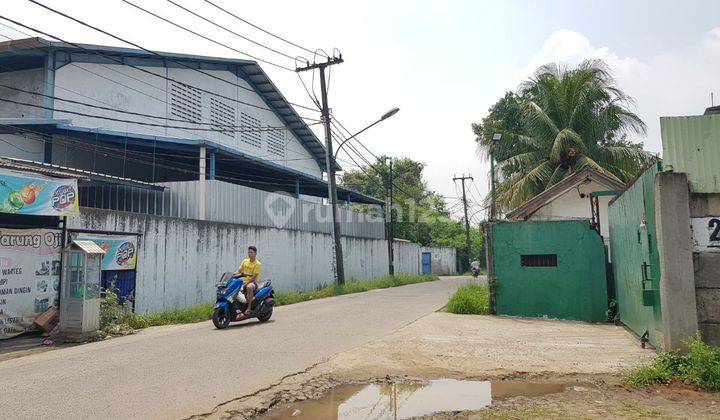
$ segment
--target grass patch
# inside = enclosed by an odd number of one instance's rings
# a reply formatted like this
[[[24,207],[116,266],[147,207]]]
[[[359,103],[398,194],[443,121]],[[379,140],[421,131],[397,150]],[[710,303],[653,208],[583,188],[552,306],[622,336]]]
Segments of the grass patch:
[[[457,314],[466,314],[485,315],[489,313],[489,294],[487,286],[475,284],[468,284],[459,288],[451,298],[446,307],[446,311]]]
[[[675,352],[663,352],[656,356],[650,364],[642,366],[629,372],[626,376],[624,381],[626,385],[633,387],[646,387],[659,384],[665,384],[675,381],[689,381],[701,389],[713,391],[720,391],[720,348],[709,346],[703,342],[701,337],[699,332],[685,343],[689,351],[685,353]]]
[[[157,313],[142,315],[133,313],[128,301],[120,304],[117,295],[110,291],[106,291],[105,297],[101,303],[100,316],[100,331],[109,335],[127,334],[135,330],[155,326],[201,322],[211,318],[214,307],[213,302]],[[411,284],[438,280],[438,276],[430,275],[413,275],[399,274],[394,276],[388,276],[377,280],[357,281],[352,280],[341,286],[323,286],[314,291],[304,292],[275,292],[276,306],[285,305],[328,297]]]
[[[347,282],[342,286],[337,286],[333,285],[320,287],[314,291],[286,292],[276,292],[275,297],[276,305],[284,305],[334,296],[363,292],[376,289],[380,289],[438,280],[438,277],[434,275],[415,275],[400,274],[393,276],[389,276],[374,280],[359,281],[353,280]]]

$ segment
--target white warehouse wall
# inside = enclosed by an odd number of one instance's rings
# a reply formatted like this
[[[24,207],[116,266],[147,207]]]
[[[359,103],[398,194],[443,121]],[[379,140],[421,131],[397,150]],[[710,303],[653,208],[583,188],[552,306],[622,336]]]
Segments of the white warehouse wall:
[[[332,267],[332,236],[328,234],[202,221],[82,208],[79,216],[69,219],[69,228],[138,233],[139,243],[136,289],[136,311],[140,313],[155,312],[207,302],[214,299],[215,283],[224,271],[233,271],[245,256],[248,244],[258,246],[258,258],[264,264],[261,279],[272,279],[277,291],[310,290],[333,282]],[[372,279],[384,276],[388,274],[387,241],[379,239],[351,238],[345,237],[343,243],[347,279]],[[415,264],[408,264],[409,273],[416,274]]]
[[[55,72],[55,96],[135,112],[172,118],[183,118],[171,114],[171,100],[172,82],[145,73],[131,67],[110,64],[74,63],[62,67]],[[322,173],[321,168],[299,141],[288,129],[282,131],[286,143],[285,157],[278,157],[268,149],[267,133],[262,132],[262,145],[258,148],[240,140],[240,133],[223,133],[215,131],[204,131],[192,129],[200,127],[207,128],[212,126],[134,116],[112,111],[92,109],[93,114],[114,118],[136,120],[155,124],[179,126],[183,129],[146,126],[128,123],[103,120],[59,112],[55,112],[54,118],[73,119],[73,125],[90,128],[99,128],[114,131],[197,140],[209,140],[250,155],[258,157],[319,177]],[[257,93],[231,85],[236,84],[250,88],[249,84],[229,71],[202,70],[231,83],[225,83],[188,69],[149,67],[142,67],[152,72],[181,81],[196,87],[244,102],[266,108],[268,106]],[[245,113],[260,121],[261,127],[282,127],[283,123],[274,112],[242,104],[198,91],[202,104],[200,121],[211,122],[211,97],[235,111],[235,125],[241,125],[241,113]],[[64,109],[88,113],[88,107],[66,103],[62,103]]]
[[[263,265],[262,279],[271,279],[278,291],[311,290],[333,282],[331,262],[333,249],[331,234],[260,227],[85,208],[81,208],[81,215],[69,218],[69,229],[85,229],[116,232],[120,235],[130,233],[139,234],[136,287],[136,313],[157,312],[206,302],[214,299],[216,282],[224,271],[233,271],[245,256],[248,244],[257,246],[259,259]],[[343,237],[344,260],[347,279],[363,280],[379,278],[388,275],[387,240],[381,239]],[[395,242],[395,273],[419,274],[421,265],[420,245],[400,240]],[[444,247],[426,248],[445,261],[437,261],[437,269],[455,265],[455,251]]]
[[[44,87],[44,69],[40,68],[8,72],[0,72],[0,83],[36,93],[43,93]],[[43,118],[46,114],[44,109],[12,103],[0,100],[0,118]],[[10,89],[0,87],[0,98],[5,98],[35,105],[43,105],[43,97]]]
[[[42,162],[44,157],[44,143],[35,135],[7,134],[0,134],[0,156],[5,156],[15,158],[37,161]]]

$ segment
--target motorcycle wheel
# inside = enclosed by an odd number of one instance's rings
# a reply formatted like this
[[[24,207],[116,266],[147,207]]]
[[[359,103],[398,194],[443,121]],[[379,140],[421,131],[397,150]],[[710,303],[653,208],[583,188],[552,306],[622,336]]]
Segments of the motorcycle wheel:
[[[257,318],[261,323],[266,322],[271,318],[273,310],[272,306],[270,306],[266,311],[261,314],[259,314]]]
[[[215,308],[213,312],[212,319],[214,326],[218,329],[226,329],[229,325],[231,320],[230,316],[227,311],[223,308]]]

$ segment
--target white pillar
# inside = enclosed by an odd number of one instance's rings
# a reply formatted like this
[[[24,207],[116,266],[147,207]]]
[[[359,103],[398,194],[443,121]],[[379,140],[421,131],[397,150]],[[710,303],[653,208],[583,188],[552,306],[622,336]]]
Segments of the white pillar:
[[[205,190],[206,184],[206,146],[200,146],[199,161],[199,175],[198,212],[198,216],[200,220],[205,220],[205,216],[206,194]]]

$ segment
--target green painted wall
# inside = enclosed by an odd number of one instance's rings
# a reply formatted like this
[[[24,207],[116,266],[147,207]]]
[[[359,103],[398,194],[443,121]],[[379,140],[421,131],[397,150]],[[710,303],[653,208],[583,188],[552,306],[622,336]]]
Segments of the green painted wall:
[[[606,321],[607,296],[604,243],[601,236],[590,228],[588,220],[566,220],[562,221],[539,221],[503,222],[493,225],[493,241],[494,263],[497,285],[496,304],[497,314],[532,317],[547,317],[594,322]],[[557,254],[557,267],[521,267],[522,254]]]
[[[656,238],[654,202],[655,192],[655,176],[658,171],[658,164],[653,164],[620,196],[609,205],[610,248],[618,307],[618,313],[622,322],[638,335],[642,335],[648,330],[650,343],[657,346],[662,340],[661,310],[658,284],[660,280],[660,269]],[[642,269],[643,261],[649,265],[648,274],[654,280],[646,285],[656,290],[651,306],[643,306],[643,276]]]

